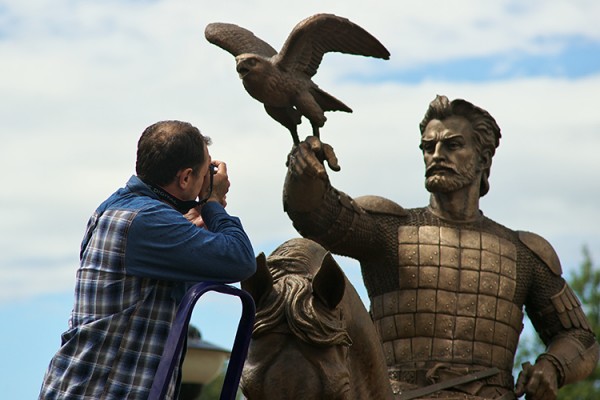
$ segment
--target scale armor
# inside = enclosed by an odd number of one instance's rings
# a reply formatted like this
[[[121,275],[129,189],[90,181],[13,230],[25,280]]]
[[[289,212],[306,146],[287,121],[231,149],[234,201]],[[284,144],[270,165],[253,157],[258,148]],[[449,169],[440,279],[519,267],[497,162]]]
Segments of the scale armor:
[[[491,367],[500,368],[500,373],[463,389],[468,393],[493,398],[513,389],[512,368],[522,324],[524,307],[546,345],[559,333],[572,336],[582,349],[595,348],[590,362],[597,362],[597,344],[579,304],[561,276],[560,264],[553,250],[545,240],[535,234],[513,231],[483,216],[475,222],[459,223],[444,220],[431,213],[428,208],[405,209],[387,199],[371,196],[354,199],[331,187],[324,195],[322,206],[307,214],[286,209],[296,228],[302,235],[320,243],[335,253],[353,257],[360,261],[363,280],[371,301],[371,315],[382,341],[384,352],[392,380],[411,385],[424,386],[454,374],[466,374]],[[568,367],[555,360],[561,385],[567,381]]]

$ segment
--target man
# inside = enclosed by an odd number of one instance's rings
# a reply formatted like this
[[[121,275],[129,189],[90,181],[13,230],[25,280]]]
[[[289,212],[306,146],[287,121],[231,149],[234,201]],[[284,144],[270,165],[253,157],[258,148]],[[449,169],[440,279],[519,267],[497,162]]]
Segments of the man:
[[[325,159],[333,170],[340,170],[332,147],[312,136],[293,149],[288,160],[289,167],[284,192],[284,207],[300,234],[320,243],[332,251],[359,260],[365,285],[371,301],[371,314],[381,338],[393,388],[409,398],[427,398],[425,387],[459,377],[463,381],[430,395],[436,398],[471,399],[514,399],[512,369],[525,307],[534,326],[547,347],[534,364],[525,368],[517,381],[516,396],[527,394],[528,399],[554,399],[560,386],[585,378],[592,372],[598,360],[598,345],[576,297],[562,277],[559,260],[551,246],[537,234],[511,230],[485,217],[479,210],[479,198],[487,193],[491,162],[500,138],[500,129],[489,113],[463,100],[450,101],[444,96],[438,96],[430,105],[420,126],[427,190],[431,193],[429,207],[405,209],[389,200],[373,196],[352,199],[331,186],[322,163]]]
[[[100,205],[89,221],[80,252],[80,266],[77,272],[74,306],[67,331],[62,335],[62,345],[52,360],[43,382],[39,399],[147,399],[176,310],[187,289],[198,281],[234,282],[246,279],[254,273],[256,267],[252,246],[238,218],[231,216],[224,210],[229,183],[225,162],[211,160],[208,150],[209,139],[188,122],[164,121],[152,125],[145,130],[138,142],[136,172],[125,185]],[[168,398],[177,398],[180,372],[177,368],[168,390]]]

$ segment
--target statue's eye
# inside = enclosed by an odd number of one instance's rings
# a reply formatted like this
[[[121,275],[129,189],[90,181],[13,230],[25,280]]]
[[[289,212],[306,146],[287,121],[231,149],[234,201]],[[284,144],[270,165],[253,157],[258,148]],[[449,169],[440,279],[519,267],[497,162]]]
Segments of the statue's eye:
[[[420,146],[419,146],[423,152],[427,153],[431,153],[433,151],[435,147],[435,143],[428,141],[424,141],[422,142],[421,142]]]
[[[455,140],[450,140],[446,145],[448,149],[453,150],[457,150],[463,147],[463,143],[461,141]]]

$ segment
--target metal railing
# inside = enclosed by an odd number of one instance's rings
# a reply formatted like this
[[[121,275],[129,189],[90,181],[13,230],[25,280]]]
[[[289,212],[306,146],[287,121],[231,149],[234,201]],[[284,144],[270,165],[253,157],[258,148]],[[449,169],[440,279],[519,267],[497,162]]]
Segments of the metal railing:
[[[188,327],[193,309],[200,296],[209,291],[214,291],[239,297],[242,304],[242,313],[236,334],[221,393],[220,400],[235,400],[243,367],[247,354],[253,328],[255,312],[255,304],[249,293],[229,285],[203,282],[193,285],[184,296],[180,305],[168,336],[148,400],[166,400],[165,396],[176,365],[179,361],[188,331]]]

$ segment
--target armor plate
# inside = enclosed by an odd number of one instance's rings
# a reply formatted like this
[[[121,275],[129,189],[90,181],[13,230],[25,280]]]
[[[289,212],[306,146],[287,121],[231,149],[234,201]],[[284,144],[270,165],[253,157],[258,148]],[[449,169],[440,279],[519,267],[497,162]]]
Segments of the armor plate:
[[[438,226],[400,226],[398,233],[398,268],[399,290],[374,297],[371,303],[374,322],[383,342],[387,365],[401,368],[418,368],[435,363],[478,365],[483,367],[494,366],[510,372],[522,326],[523,312],[513,302],[516,286],[516,247],[512,242],[489,233]]]

